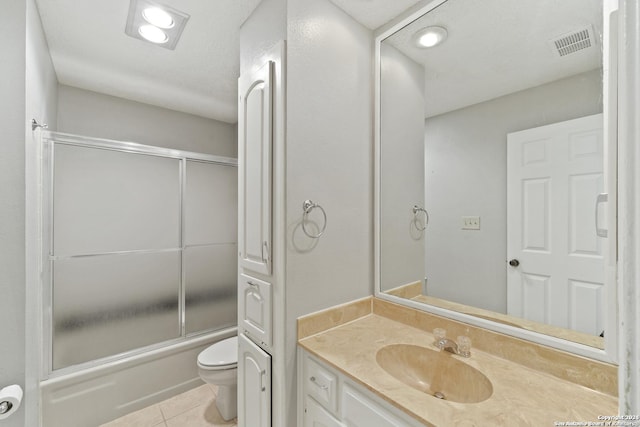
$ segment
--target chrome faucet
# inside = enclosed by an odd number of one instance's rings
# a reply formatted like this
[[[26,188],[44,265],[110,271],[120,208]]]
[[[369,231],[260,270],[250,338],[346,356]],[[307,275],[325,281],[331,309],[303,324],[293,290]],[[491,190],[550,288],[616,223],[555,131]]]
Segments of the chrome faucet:
[[[457,343],[453,340],[446,338],[441,338],[437,343],[437,347],[444,351],[447,351],[454,354],[459,355],[463,357],[470,357],[470,351],[460,351]]]

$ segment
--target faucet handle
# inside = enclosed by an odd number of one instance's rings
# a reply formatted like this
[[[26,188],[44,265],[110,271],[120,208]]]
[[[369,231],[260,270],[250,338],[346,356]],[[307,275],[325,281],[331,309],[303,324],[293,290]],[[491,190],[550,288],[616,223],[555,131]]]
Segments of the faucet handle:
[[[433,329],[433,334],[435,339],[433,345],[442,350],[443,346],[442,341],[446,336],[446,330],[442,328],[437,328]]]
[[[457,338],[458,350],[460,356],[466,357],[470,357],[470,353],[471,345],[472,344],[471,339],[467,336],[458,336]]]

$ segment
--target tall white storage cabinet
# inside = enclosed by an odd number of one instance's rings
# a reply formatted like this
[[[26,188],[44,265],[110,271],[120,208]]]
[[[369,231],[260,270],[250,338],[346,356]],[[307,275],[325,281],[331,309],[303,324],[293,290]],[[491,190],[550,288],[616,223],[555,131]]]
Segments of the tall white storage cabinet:
[[[238,123],[239,151],[239,198],[238,249],[239,253],[238,296],[238,322],[239,344],[238,375],[238,426],[243,427],[268,427],[272,426],[271,409],[271,380],[273,337],[272,301],[274,273],[273,269],[272,224],[273,211],[272,192],[272,157],[274,134],[274,61],[267,61],[255,71],[239,76],[239,118]]]

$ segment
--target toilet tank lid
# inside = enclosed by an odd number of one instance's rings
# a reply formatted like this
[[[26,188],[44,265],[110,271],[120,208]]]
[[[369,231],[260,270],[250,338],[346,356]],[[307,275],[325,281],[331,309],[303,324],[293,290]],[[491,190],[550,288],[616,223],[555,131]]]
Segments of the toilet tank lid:
[[[215,343],[204,350],[198,355],[198,363],[205,366],[221,366],[225,365],[236,364],[238,359],[238,343],[237,336],[234,336]]]

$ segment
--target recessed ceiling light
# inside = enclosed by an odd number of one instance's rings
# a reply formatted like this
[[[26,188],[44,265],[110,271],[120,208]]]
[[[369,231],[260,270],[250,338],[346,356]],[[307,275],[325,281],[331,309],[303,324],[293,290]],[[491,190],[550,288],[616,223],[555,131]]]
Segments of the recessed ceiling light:
[[[413,37],[413,40],[416,46],[420,48],[426,48],[433,47],[442,43],[446,39],[448,34],[446,29],[442,27],[436,26],[430,26],[422,29],[416,32]]]
[[[186,25],[190,17],[188,14],[166,5],[159,3],[154,0],[130,0],[130,5],[125,28],[125,33],[130,36],[146,42],[150,42],[159,47],[171,50],[175,48]]]
[[[175,23],[172,16],[164,10],[158,7],[147,7],[142,11],[142,15],[145,20],[149,23],[155,26],[160,28],[167,29],[173,27]]]
[[[168,37],[166,33],[161,29],[153,25],[146,24],[148,25],[143,25],[139,27],[138,31],[141,36],[145,39],[151,42],[159,44],[165,43],[168,41]]]

